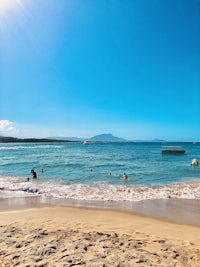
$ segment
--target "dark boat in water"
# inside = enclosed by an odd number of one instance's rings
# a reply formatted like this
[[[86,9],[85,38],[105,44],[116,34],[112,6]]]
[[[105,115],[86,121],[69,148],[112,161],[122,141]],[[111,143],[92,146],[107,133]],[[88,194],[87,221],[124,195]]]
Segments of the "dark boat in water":
[[[161,150],[163,154],[184,154],[186,153],[186,149],[185,151],[181,146],[166,146],[162,147],[162,150]]]

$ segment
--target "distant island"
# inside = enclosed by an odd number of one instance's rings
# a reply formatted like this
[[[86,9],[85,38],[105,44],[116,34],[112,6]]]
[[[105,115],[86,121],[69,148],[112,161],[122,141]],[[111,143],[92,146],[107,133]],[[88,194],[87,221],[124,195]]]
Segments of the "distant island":
[[[10,137],[0,136],[0,143],[13,143],[17,142],[20,143],[25,142],[29,143],[40,142],[47,142],[45,143],[52,142],[79,142],[87,140],[90,141],[108,141],[113,142],[126,141],[125,139],[114,136],[111,134],[99,134],[101,135],[97,135],[90,138],[85,139],[85,138],[67,137],[58,137],[40,138],[22,138]]]
[[[115,136],[111,134],[101,134],[88,138],[68,137],[58,137],[38,138],[24,138],[10,137],[0,136],[0,143],[32,143],[41,142],[45,143],[62,142],[81,142],[85,141],[96,142],[159,142],[167,142],[167,141],[160,139],[156,139],[147,141],[141,140],[128,140],[121,138]]]
[[[162,139],[144,140],[129,140],[114,136],[115,135],[109,134],[100,134],[92,137],[85,138],[71,137],[49,137],[59,140],[63,139],[62,140],[79,141],[84,141],[103,142],[137,142],[156,142],[160,143],[163,142],[167,142],[167,141]]]
[[[91,138],[90,138],[86,140],[93,141],[114,141],[112,142],[117,141],[125,141],[127,140],[117,137],[116,137],[111,134],[99,134],[101,135],[97,135]]]
[[[111,134],[100,134],[98,135],[94,135],[96,136],[86,138],[70,137],[49,137],[57,140],[62,140],[79,141],[108,141],[112,142],[123,141],[128,141],[126,140],[125,139],[114,136]]]

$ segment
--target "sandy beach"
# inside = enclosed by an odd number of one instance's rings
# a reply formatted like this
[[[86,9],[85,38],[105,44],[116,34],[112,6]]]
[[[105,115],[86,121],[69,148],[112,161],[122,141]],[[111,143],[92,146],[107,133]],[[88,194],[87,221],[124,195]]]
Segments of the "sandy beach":
[[[196,226],[173,223],[128,212],[124,212],[109,210],[91,209],[71,207],[45,207],[39,208],[15,211],[0,212],[0,267],[21,266],[25,267],[42,266],[85,266],[89,267],[112,266],[137,266],[141,267],[158,266],[167,267],[171,266],[182,267],[198,267],[200,260],[200,228]]]

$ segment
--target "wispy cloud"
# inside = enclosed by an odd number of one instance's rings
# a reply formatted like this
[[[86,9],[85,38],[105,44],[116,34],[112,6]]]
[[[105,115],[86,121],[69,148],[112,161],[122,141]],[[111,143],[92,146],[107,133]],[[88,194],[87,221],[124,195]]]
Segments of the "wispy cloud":
[[[4,134],[6,135],[11,134],[11,135],[19,133],[18,132],[18,130],[14,127],[14,123],[8,120],[0,120],[0,134],[4,135]]]

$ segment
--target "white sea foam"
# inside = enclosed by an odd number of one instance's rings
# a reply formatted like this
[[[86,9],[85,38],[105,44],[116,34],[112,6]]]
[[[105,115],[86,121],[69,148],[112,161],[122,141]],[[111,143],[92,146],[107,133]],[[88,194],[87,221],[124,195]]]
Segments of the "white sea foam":
[[[49,149],[49,148],[53,149],[57,148],[55,149],[61,149],[65,146],[57,145],[52,145],[46,144],[48,145],[39,145],[25,146],[21,145],[9,146],[0,146],[0,150],[16,150],[27,149],[25,150],[32,149]]]
[[[25,197],[36,196],[40,195],[44,197],[49,197],[57,199],[87,200],[110,201],[137,201],[151,199],[165,199],[172,198],[195,199],[200,199],[200,182],[198,181],[171,184],[169,185],[156,185],[152,187],[142,186],[131,186],[131,187],[124,185],[119,186],[106,183],[102,182],[97,182],[89,184],[64,184],[56,182],[51,181],[47,181],[31,180],[28,182],[23,179],[19,178],[14,178],[4,177],[0,179],[0,197],[4,198],[17,197]]]

